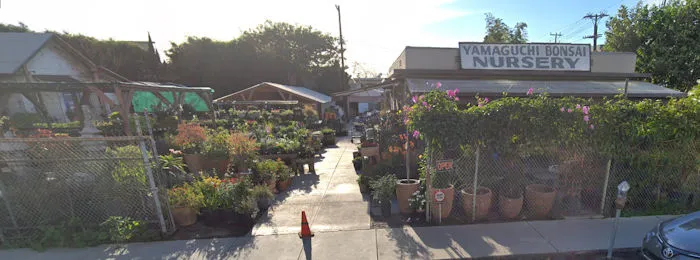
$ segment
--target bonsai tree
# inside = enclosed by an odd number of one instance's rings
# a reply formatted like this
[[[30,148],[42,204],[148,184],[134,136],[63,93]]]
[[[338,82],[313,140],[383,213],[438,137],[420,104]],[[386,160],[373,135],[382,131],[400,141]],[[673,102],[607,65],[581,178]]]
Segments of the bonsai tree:
[[[372,190],[372,198],[380,203],[382,211],[382,216],[387,216],[391,215],[391,201],[395,194],[395,187],[397,180],[396,176],[389,174],[391,175],[386,175],[376,180],[370,182],[370,186]]]

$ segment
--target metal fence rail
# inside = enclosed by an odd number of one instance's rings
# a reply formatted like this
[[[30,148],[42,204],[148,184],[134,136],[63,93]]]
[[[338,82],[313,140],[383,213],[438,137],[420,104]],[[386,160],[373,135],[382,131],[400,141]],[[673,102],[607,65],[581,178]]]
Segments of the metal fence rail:
[[[128,137],[71,138],[67,137],[41,138],[0,138],[0,222],[0,237],[7,241],[18,239],[31,239],[37,229],[49,226],[59,225],[68,221],[78,220],[85,225],[98,225],[111,216],[129,217],[135,220],[143,220],[159,231],[166,232],[174,229],[169,212],[167,194],[164,189],[165,177],[157,170],[157,154],[153,154],[151,136],[134,136]]]

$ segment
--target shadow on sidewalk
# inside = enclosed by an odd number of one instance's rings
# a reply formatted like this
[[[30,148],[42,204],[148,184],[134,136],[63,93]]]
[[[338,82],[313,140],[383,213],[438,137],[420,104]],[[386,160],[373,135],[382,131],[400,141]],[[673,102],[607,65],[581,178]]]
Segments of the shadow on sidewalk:
[[[136,243],[124,245],[111,245],[104,249],[101,255],[97,256],[96,259],[113,259],[117,260],[138,259],[219,259],[244,257],[257,248],[255,241],[255,237],[243,237],[239,238],[232,238],[196,240],[185,240],[145,243]]]

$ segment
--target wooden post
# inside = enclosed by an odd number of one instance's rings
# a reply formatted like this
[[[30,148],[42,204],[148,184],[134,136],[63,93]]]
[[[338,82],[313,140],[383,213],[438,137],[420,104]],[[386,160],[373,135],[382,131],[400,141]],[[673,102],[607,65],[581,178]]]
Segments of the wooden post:
[[[116,83],[114,87],[114,92],[116,97],[119,102],[119,106],[120,116],[124,124],[123,127],[124,132],[127,136],[131,136],[132,135],[130,127],[129,114],[129,104],[126,103],[127,101],[123,94],[125,94],[120,90],[122,89]]]

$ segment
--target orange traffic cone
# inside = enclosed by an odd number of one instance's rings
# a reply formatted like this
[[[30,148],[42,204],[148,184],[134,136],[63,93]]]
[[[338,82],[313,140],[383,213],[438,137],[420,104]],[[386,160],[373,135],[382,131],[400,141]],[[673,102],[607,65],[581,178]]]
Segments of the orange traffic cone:
[[[305,211],[302,211],[301,218],[301,232],[298,233],[299,237],[302,238],[309,238],[314,236],[313,232],[311,232],[308,221],[306,216]]]

